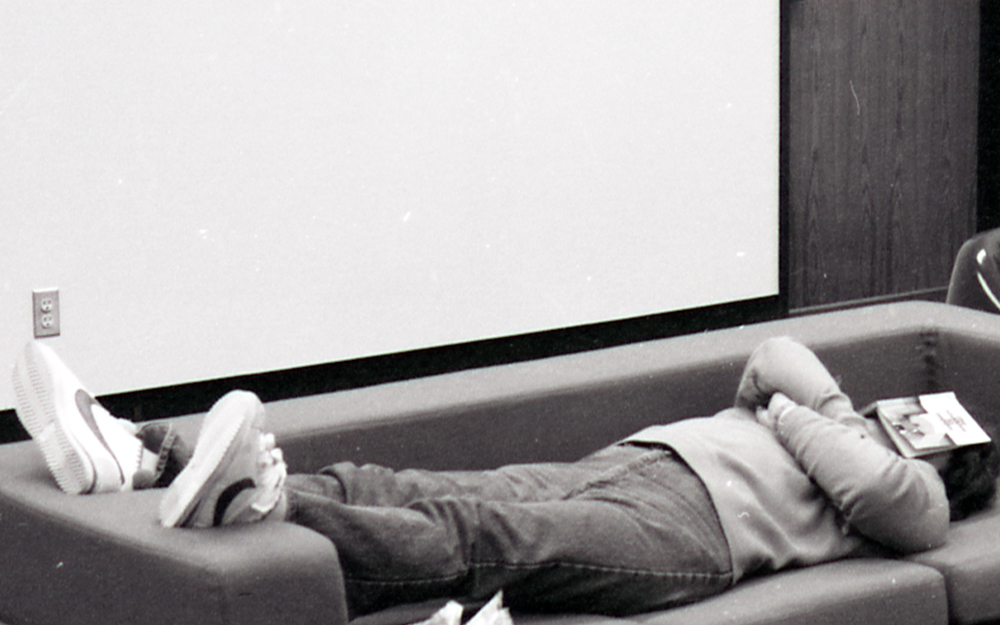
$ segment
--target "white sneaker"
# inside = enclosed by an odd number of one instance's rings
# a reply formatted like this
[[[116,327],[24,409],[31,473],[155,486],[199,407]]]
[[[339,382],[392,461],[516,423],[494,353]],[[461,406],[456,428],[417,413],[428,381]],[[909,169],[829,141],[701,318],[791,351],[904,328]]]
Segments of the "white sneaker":
[[[259,521],[266,517],[283,502],[283,487],[287,471],[280,449],[276,448],[273,435],[263,431],[265,415],[264,407],[257,396],[247,391],[231,391],[216,402],[205,418],[191,460],[170,485],[160,504],[160,520],[164,527],[206,527]]]
[[[106,492],[131,489],[132,479],[142,462],[143,445],[135,435],[135,426],[128,421],[115,418],[97,402],[51,348],[38,342],[29,342],[19,355],[13,371],[13,381],[17,403],[16,411],[20,421],[40,448],[51,473],[62,490],[71,494]]]

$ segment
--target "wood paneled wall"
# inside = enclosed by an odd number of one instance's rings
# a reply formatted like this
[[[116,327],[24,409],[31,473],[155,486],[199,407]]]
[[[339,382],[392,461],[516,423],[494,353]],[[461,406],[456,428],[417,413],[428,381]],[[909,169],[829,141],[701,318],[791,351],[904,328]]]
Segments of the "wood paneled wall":
[[[789,36],[788,47],[788,293],[790,309],[946,287],[957,249],[976,229],[977,108],[979,59],[979,0],[791,0],[787,3]]]

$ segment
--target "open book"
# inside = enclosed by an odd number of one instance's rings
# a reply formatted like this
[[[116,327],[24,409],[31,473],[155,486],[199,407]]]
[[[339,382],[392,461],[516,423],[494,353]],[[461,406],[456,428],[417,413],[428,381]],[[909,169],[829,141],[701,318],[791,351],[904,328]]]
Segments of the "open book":
[[[939,393],[877,401],[865,410],[866,414],[874,413],[902,456],[910,459],[960,447],[990,442],[990,437],[979,425],[961,404],[953,392]]]

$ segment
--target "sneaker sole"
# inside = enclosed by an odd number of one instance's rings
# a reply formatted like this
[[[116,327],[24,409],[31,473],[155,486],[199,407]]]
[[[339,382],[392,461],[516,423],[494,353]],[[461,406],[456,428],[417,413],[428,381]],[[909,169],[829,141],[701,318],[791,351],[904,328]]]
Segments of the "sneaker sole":
[[[175,527],[183,524],[191,516],[210,488],[212,478],[223,464],[241,435],[251,428],[256,415],[249,411],[243,411],[240,419],[222,418],[227,412],[226,395],[213,408],[205,418],[193,455],[187,466],[176,477],[162,499],[160,508],[161,524],[166,527]]]
[[[15,365],[13,382],[18,408],[16,412],[22,424],[38,445],[49,469],[60,488],[67,493],[74,494],[89,492],[95,481],[93,462],[82,448],[75,444],[58,417],[53,401],[54,388],[51,380],[37,361],[30,345],[24,348],[24,368]]]

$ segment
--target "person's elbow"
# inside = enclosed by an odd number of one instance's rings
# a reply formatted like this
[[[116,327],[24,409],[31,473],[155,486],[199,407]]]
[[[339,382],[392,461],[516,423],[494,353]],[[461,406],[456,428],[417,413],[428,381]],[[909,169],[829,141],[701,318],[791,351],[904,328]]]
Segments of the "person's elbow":
[[[949,525],[949,514],[947,502],[942,506],[927,511],[907,526],[901,527],[894,537],[889,540],[889,546],[904,554],[911,554],[936,548],[941,546],[946,542]]]
[[[941,546],[946,542],[950,519],[949,505],[942,482],[935,479],[915,479],[911,476],[899,488],[887,490],[880,489],[877,495],[860,498],[846,510],[848,521],[852,526],[867,537],[903,554],[921,552]]]

